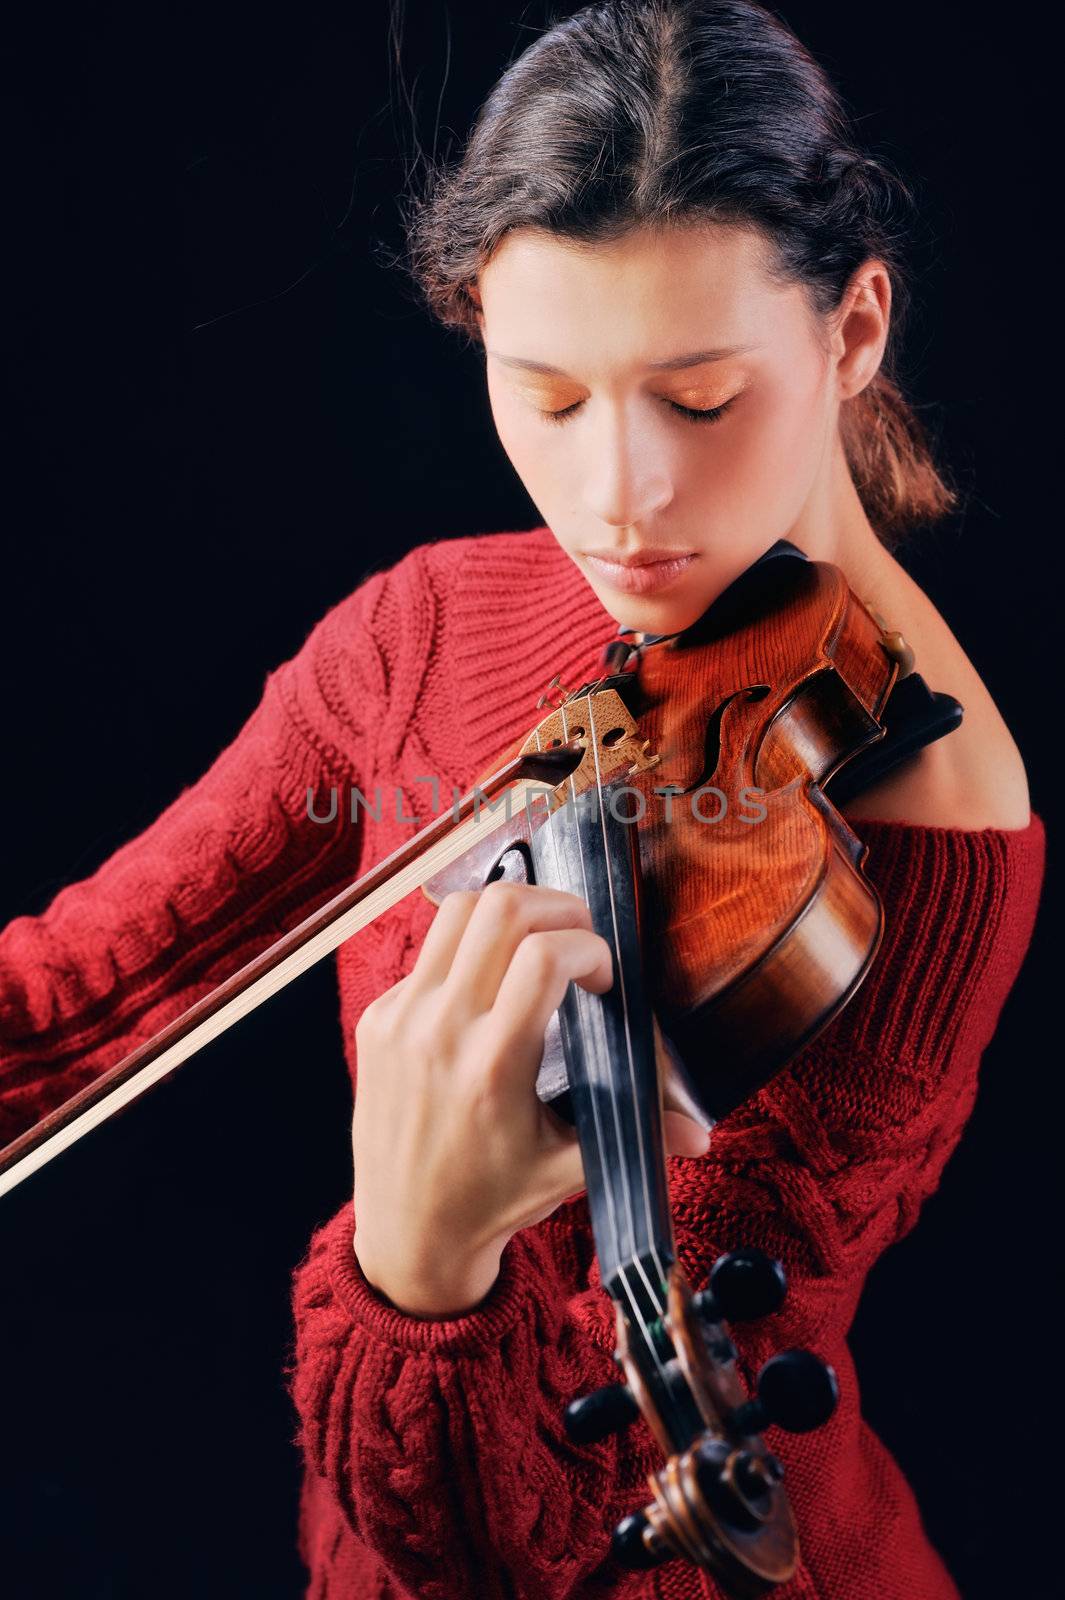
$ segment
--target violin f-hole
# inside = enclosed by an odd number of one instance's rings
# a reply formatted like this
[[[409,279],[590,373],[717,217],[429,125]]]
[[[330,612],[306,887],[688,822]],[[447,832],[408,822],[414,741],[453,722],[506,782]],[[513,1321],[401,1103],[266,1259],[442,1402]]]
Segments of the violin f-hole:
[[[755,684],[736,689],[730,693],[713,708],[707,721],[704,737],[704,756],[702,773],[689,785],[678,792],[688,794],[710,783],[716,774],[719,765],[721,752],[721,729],[726,710],[736,699],[743,697],[748,703],[762,700],[771,691],[768,684]]]
[[[510,840],[492,864],[484,878],[485,885],[498,881],[534,883],[534,878],[531,852],[527,843],[524,839]]]

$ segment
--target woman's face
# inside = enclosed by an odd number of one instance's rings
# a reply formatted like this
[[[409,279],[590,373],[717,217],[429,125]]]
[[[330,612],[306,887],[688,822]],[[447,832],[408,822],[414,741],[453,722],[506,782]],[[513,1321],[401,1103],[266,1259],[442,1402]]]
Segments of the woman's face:
[[[823,500],[837,434],[838,397],[832,349],[801,285],[782,287],[767,274],[762,237],[750,229],[714,224],[665,232],[635,231],[613,244],[582,248],[542,230],[522,229],[506,237],[477,280],[490,402],[502,445],[542,517],[618,622],[643,631],[669,633],[691,625],[728,584],[778,538],[790,537],[814,555],[802,537],[804,512]],[[615,559],[665,555],[675,560],[625,567]]]

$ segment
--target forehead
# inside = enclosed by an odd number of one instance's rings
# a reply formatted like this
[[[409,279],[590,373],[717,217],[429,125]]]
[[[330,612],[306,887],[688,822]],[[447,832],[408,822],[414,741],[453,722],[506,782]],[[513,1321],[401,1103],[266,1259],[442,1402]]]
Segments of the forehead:
[[[540,229],[519,229],[505,237],[477,279],[487,332],[494,347],[551,361],[558,358],[653,363],[682,350],[758,342],[765,337],[767,315],[784,313],[789,292],[774,280],[769,269],[770,257],[764,237],[751,228],[716,223],[665,230],[637,229],[609,243],[580,245]]]

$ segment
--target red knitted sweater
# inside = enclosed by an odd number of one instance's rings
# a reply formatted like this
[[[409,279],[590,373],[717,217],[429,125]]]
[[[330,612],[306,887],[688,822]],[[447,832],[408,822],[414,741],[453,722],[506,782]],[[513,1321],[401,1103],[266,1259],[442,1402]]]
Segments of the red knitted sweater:
[[[327,612],[296,655],[267,676],[261,701],[234,742],[160,817],[84,882],[65,887],[41,916],[16,918],[0,935],[0,1143],[8,1139],[152,1034],[408,836],[476,778],[536,718],[535,699],[556,670],[569,685],[591,678],[616,625],[547,528],[424,544]],[[858,823],[887,913],[887,933],[866,982],[835,1022],[771,1083],[716,1127],[707,1156],[669,1159],[680,1262],[697,1287],[722,1249],[753,1243],[784,1260],[791,1288],[782,1312],[735,1332],[745,1379],[777,1348],[808,1343],[836,1366],[842,1398],[832,1422],[811,1436],[768,1435],[785,1466],[803,1551],[787,1600],[946,1600],[957,1591],[924,1532],[912,1493],[890,1454],[863,1421],[846,1337],[867,1272],[884,1249],[911,1227],[958,1140],[974,1100],[979,1062],[1029,944],[1044,870],[1044,825],[1036,814],[1025,829],[972,832],[891,822]],[[647,1501],[645,1474],[659,1462],[645,1423],[591,1447],[567,1442],[561,1416],[568,1400],[614,1378],[614,1311],[599,1283],[583,1196],[508,1243],[498,1281],[482,1305],[458,1319],[422,1320],[396,1311],[362,1279],[353,1251],[350,1203],[317,1230],[293,1276],[294,1341],[288,1379],[306,1465],[298,1538],[310,1575],[307,1600],[529,1600],[719,1596],[708,1577],[677,1561],[645,1574],[623,1574],[606,1556],[614,1523]],[[344,1046],[354,1082],[354,1025],[365,1004],[409,970],[434,912],[418,892],[342,946],[336,955]],[[349,821],[352,785],[370,797],[382,787],[382,820]]]

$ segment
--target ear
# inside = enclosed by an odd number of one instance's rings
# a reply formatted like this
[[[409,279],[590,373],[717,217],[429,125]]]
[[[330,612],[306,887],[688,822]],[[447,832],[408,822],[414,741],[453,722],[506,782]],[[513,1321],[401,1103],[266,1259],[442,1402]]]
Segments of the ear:
[[[483,306],[478,284],[475,280],[467,285],[466,292],[469,299],[475,308],[477,322],[483,344],[484,330]]]
[[[861,392],[872,380],[881,365],[890,325],[892,295],[890,274],[885,264],[878,259],[870,258],[856,270],[849,282],[837,313],[832,345],[841,399],[851,398]]]

